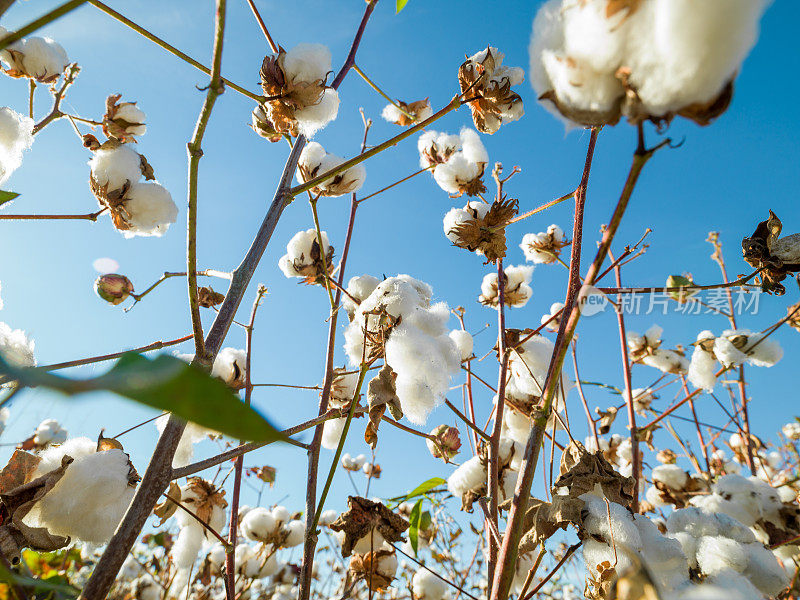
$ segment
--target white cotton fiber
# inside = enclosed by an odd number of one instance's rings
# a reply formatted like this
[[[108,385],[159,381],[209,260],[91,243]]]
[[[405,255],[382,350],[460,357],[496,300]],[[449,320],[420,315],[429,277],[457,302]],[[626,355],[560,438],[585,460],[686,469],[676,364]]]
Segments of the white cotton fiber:
[[[136,236],[163,236],[171,224],[176,222],[178,211],[169,191],[157,182],[134,183],[128,192],[124,207],[129,216],[128,222],[132,228],[121,232],[128,238]]]

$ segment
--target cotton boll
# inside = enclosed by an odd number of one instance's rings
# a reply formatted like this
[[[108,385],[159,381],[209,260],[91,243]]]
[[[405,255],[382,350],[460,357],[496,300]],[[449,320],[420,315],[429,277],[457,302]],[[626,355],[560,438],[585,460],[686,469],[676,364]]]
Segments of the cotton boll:
[[[145,183],[134,183],[128,192],[124,206],[129,216],[127,221],[131,228],[122,231],[123,235],[128,238],[136,236],[164,236],[170,224],[176,222],[178,210],[168,190],[155,181]]]
[[[286,53],[284,57],[283,68],[285,74],[292,83],[303,82],[311,82],[321,79],[326,79],[331,70],[331,52],[325,45],[313,43],[300,43]]]
[[[473,350],[473,336],[464,330],[454,330],[449,333],[450,339],[454,342],[460,354],[462,361],[466,360],[472,356]]]
[[[108,191],[122,189],[126,182],[132,185],[138,182],[142,178],[141,165],[141,156],[126,143],[112,148],[96,150],[93,157],[89,162],[91,170],[91,175],[99,187],[107,187]]]
[[[193,566],[205,539],[204,529],[200,524],[196,522],[188,524],[181,528],[170,553],[174,563],[178,569],[187,569]]]
[[[719,337],[715,340],[714,347],[714,354],[722,365],[726,367],[737,366],[741,364],[747,360],[747,356],[732,344],[731,341],[724,337]]]
[[[22,63],[25,73],[31,78],[44,83],[50,83],[56,79],[62,74],[69,62],[66,52],[60,44],[49,38],[32,36],[23,39],[17,48],[22,54]]]
[[[55,419],[47,419],[38,425],[34,433],[34,443],[39,446],[44,446],[48,444],[55,444],[53,445],[63,444],[67,438],[67,432]],[[93,445],[96,447],[96,443]],[[52,468],[56,468],[57,465]]]
[[[329,509],[322,512],[319,519],[319,524],[323,526],[327,526],[334,522],[338,517],[338,512],[332,509]]]
[[[540,322],[549,331],[554,332],[558,331],[562,315],[564,304],[560,302],[556,302],[551,305],[548,313],[542,316]]]
[[[584,511],[588,511],[588,515],[584,518],[583,527],[588,533],[601,536],[610,542],[612,536],[616,544],[624,544],[638,550],[642,547],[641,536],[630,512],[621,506],[612,502],[608,504],[600,497],[592,493],[586,493],[579,497],[585,502]],[[608,514],[609,510],[611,514],[610,525]]]
[[[500,476],[500,502],[503,502],[514,497],[518,476],[518,472],[511,469],[504,469]]]
[[[296,546],[302,543],[305,537],[305,524],[299,520],[294,520],[287,523],[284,528],[287,536],[282,545],[287,548]]]
[[[280,567],[276,556],[271,545],[269,545],[264,547],[264,551],[268,556],[265,562],[263,558],[259,557],[257,559],[260,568],[256,576],[261,579],[275,575],[278,571]]]
[[[626,10],[621,10],[610,18],[606,15],[607,5],[606,0],[590,0],[586,2],[567,2],[563,9],[564,45],[566,54],[574,60],[585,63],[587,67],[597,72],[615,72],[624,61],[628,35],[634,19]]]
[[[22,164],[23,152],[31,147],[33,140],[33,132],[34,123],[33,119],[22,115],[6,107],[1,107],[0,112],[0,185],[4,184],[15,170]]]
[[[36,361],[34,355],[34,341],[28,338],[23,330],[18,329],[14,330],[4,322],[0,322],[0,354],[2,354],[3,359],[13,366],[20,367],[32,367],[36,365]]]
[[[330,88],[326,88],[320,101],[316,104],[304,107],[295,111],[295,117],[298,123],[298,128],[301,134],[309,138],[313,137],[317,132],[337,117],[340,101],[337,90]],[[362,164],[352,168],[360,168],[364,173]],[[356,188],[350,191],[357,191]],[[358,185],[359,190],[362,185]],[[363,185],[363,176],[361,184]]]
[[[363,555],[375,550],[383,548],[385,543],[385,539],[377,529],[373,528],[370,532],[363,536],[354,544],[353,549],[354,553]]]
[[[783,356],[783,350],[778,342],[771,338],[766,338],[764,334],[754,334],[749,336],[747,349],[745,351],[748,355],[748,362],[754,366],[769,367],[774,366]]]
[[[271,512],[272,515],[278,525],[281,525],[289,522],[291,515],[286,507],[280,505],[273,508]]]
[[[556,262],[561,250],[566,244],[566,237],[562,229],[557,224],[551,224],[546,231],[537,233],[528,233],[524,235],[519,246],[522,249],[527,261],[537,264],[551,264]]]
[[[489,163],[489,158],[488,153],[482,142],[479,134],[474,130],[467,128],[462,128],[459,135],[461,142],[463,155],[469,161],[473,163]]]
[[[593,579],[598,580],[601,572],[598,567],[605,562],[615,568],[617,573],[622,573],[631,568],[633,564],[627,554],[618,549],[616,551],[608,544],[590,538],[585,540],[582,549],[583,558],[586,566],[587,575]]]
[[[212,366],[211,375],[223,381],[228,385],[236,389],[244,387],[246,379],[246,361],[247,357],[246,350],[227,347],[219,351]]]
[[[754,520],[760,516],[760,506],[759,497],[753,483],[749,480],[739,475],[730,474],[720,477],[712,487],[714,494],[737,503]],[[748,525],[750,524],[740,521]]]
[[[568,111],[584,117],[588,124],[593,120],[591,114],[601,115],[597,120],[604,120],[603,115],[615,113],[624,93],[624,89],[618,79],[613,74],[595,71],[587,65],[573,60],[564,53],[545,49],[540,56],[546,73],[551,83],[549,89],[553,90],[560,105],[566,107]]]
[[[483,172],[483,168],[479,165],[471,161],[461,153],[457,153],[446,162],[437,166],[433,173],[434,178],[436,182],[442,189],[450,194],[459,195],[465,185],[473,181],[481,176]]]
[[[247,539],[258,542],[264,542],[268,539],[273,536],[277,529],[276,521],[272,514],[268,509],[261,507],[257,507],[247,512],[241,522],[241,527],[242,533]]]
[[[688,379],[695,387],[703,389],[707,391],[713,391],[716,384],[716,378],[717,364],[714,354],[705,350],[698,345],[694,349],[688,371]]]
[[[418,600],[442,600],[448,588],[447,584],[433,573],[421,566],[415,573],[412,579],[412,589],[414,597]]]
[[[664,537],[653,522],[643,515],[635,514],[634,520],[642,540],[642,551],[646,564],[648,564],[662,588],[672,589],[688,581],[689,575],[689,565],[681,543],[669,537]]]
[[[724,590],[724,594],[720,600],[763,600],[764,596],[750,581],[748,578],[730,569],[724,570],[718,574],[708,577],[705,581],[710,585],[718,588]]]
[[[708,575],[715,575],[727,569],[731,569],[739,573],[744,571],[748,563],[748,557],[743,545],[726,537],[718,536],[706,536],[699,540],[697,552],[697,561],[702,572]]]
[[[129,485],[130,467],[128,456],[120,450],[114,449],[85,455],[74,459],[58,482],[35,506],[29,517],[48,529],[52,534],[67,536],[88,542],[105,543],[110,539],[135,494],[135,485]],[[66,444],[46,451],[51,462]],[[76,448],[77,444],[68,447]]]
[[[323,447],[329,450],[335,450],[338,446],[340,440],[343,433],[345,424],[347,420],[346,418],[336,418],[325,421],[323,428],[323,433],[321,442]]]
[[[475,220],[480,220],[484,218],[491,208],[490,204],[479,201],[470,201],[462,208],[455,207],[446,213],[443,219],[443,229],[446,236],[452,243],[457,243],[460,239],[455,230],[460,225],[468,221]]]
[[[127,128],[126,133],[133,136],[140,136],[146,134],[146,114],[132,102],[125,102],[119,105],[114,117],[116,119],[122,120],[128,123],[137,124]]]
[[[685,486],[689,478],[688,473],[678,466],[673,464],[663,464],[652,469],[652,478],[654,482],[658,481],[670,488],[674,490],[682,490]]]
[[[420,167],[424,169],[446,162],[454,153],[461,149],[462,140],[458,135],[442,133],[430,130],[422,134],[418,140],[418,150],[420,154]]]
[[[72,438],[61,444],[56,446],[52,446],[38,453],[40,460],[35,471],[32,476],[32,479],[38,478],[55,469],[61,466],[63,456],[69,456],[75,459],[80,459],[95,454],[97,447],[97,442],[85,437]],[[46,420],[38,427],[47,428],[51,428],[53,423],[57,424],[56,420]]]
[[[487,466],[481,462],[479,457],[475,456],[466,461],[451,474],[447,481],[448,489],[453,496],[460,498],[466,493],[472,490],[477,489],[486,483],[488,475]]]
[[[683,554],[688,560],[688,566],[692,568],[697,568],[697,562],[696,557],[699,540],[689,533],[681,531],[682,532],[668,533],[667,537],[674,539],[680,544]]]
[[[781,567],[773,553],[759,543],[753,543],[744,546],[748,559],[748,563],[743,575],[757,588],[768,596],[776,596],[790,584],[789,574]]]
[[[342,303],[344,308],[351,318],[359,304],[371,294],[380,282],[378,278],[368,275],[353,277],[349,280],[346,290],[347,294],[343,294]]]
[[[512,583],[512,589],[517,595],[521,591],[529,572],[533,567],[535,563],[535,559],[532,553],[527,553],[518,557],[513,580]]]
[[[782,433],[787,439],[795,441],[800,440],[800,422],[790,422],[782,427]]]
[[[689,368],[689,361],[683,356],[672,350],[660,348],[656,348],[652,353],[644,356],[641,361],[644,364],[656,368],[664,373],[683,374],[687,372]]]
[[[524,393],[538,397],[542,394],[548,367],[554,346],[553,342],[541,335],[534,335],[518,348],[517,352],[512,353],[509,363],[509,369],[516,387]]]

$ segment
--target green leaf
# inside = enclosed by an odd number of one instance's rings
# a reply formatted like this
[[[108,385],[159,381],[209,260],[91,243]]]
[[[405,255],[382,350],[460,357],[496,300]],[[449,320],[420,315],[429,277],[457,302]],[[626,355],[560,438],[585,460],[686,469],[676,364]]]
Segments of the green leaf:
[[[396,0],[396,13],[398,14],[404,9],[408,2],[408,0]]]
[[[407,494],[399,503],[405,502],[412,498],[423,495],[438,486],[446,484],[446,480],[439,477],[434,477],[419,485]]]
[[[257,412],[244,404],[236,394],[221,381],[212,377],[200,369],[168,354],[162,354],[152,360],[135,353],[127,353],[108,372],[95,378],[78,380],[55,375],[38,368],[20,368],[11,366],[0,357],[0,375],[6,375],[28,387],[46,387],[70,396],[86,392],[99,391],[108,391],[157,409],[171,412],[184,419],[232,437],[252,441],[279,441],[286,438]]]
[[[0,190],[0,206],[16,198],[21,194],[18,193]]]
[[[421,513],[421,506],[424,499],[420,498],[413,507],[409,517],[409,541],[416,557],[418,550],[418,537]]]
[[[39,579],[14,572],[0,564],[0,583],[5,583],[11,587],[18,586],[26,591],[37,593],[37,596],[63,600],[77,598],[80,590],[68,584],[65,577],[57,574],[55,578],[50,577],[43,579]]]

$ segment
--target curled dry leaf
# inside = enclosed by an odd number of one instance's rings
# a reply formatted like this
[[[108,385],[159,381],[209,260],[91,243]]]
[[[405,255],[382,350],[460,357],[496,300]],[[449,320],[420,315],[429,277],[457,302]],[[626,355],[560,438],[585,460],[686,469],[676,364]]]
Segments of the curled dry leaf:
[[[578,442],[572,442],[567,447],[562,455],[561,466],[561,475],[555,483],[554,488],[564,487],[569,490],[569,495],[576,498],[587,492],[595,492],[598,486],[602,491],[602,495],[610,501],[629,508],[634,496],[635,482],[632,477],[622,477],[600,453],[590,453]]]
[[[53,551],[65,547],[71,538],[53,535],[44,527],[31,527],[23,523],[23,520],[37,502],[49,492],[59,481],[68,467],[74,461],[70,456],[64,456],[60,467],[32,481],[0,493],[0,555],[14,566],[19,563],[21,550],[26,547],[41,552]],[[26,458],[18,457],[21,471],[25,469],[24,463],[30,462]],[[21,477],[18,472],[17,480]]]
[[[350,495],[348,499],[348,510],[329,526],[333,531],[344,532],[344,539],[342,543],[342,556],[346,557],[351,555],[355,543],[375,529],[389,542],[402,542],[402,534],[409,528],[409,522],[401,516],[393,512],[380,502],[374,502],[365,498]]]
[[[171,482],[167,491],[165,499],[154,507],[153,514],[160,519],[158,526],[162,526],[178,509],[178,504],[172,500],[181,501],[181,488],[175,481]]]
[[[533,498],[530,499],[523,526],[524,533],[520,542],[519,551],[520,555],[534,550],[540,544],[561,529],[565,530],[569,524],[579,525],[581,521],[581,512],[584,506],[584,501],[575,497],[554,495],[551,503]],[[508,500],[505,504],[510,504],[512,500]]]
[[[203,286],[198,289],[199,306],[207,308],[210,308],[220,304],[224,301],[225,297],[223,294],[216,292],[210,287]]]
[[[785,292],[785,288],[779,282],[786,278],[789,273],[800,272],[800,232],[779,238],[782,228],[781,220],[770,210],[768,219],[758,225],[752,236],[743,238],[742,243],[743,256],[746,262],[755,268],[762,269],[760,275],[762,290],[766,292],[782,296]]]
[[[41,461],[40,457],[22,450],[16,449],[6,466],[0,472],[0,494],[5,493],[28,482]]]
[[[403,415],[395,385],[396,374],[389,365],[385,364],[379,372],[368,384],[368,391],[369,421],[364,434],[365,442],[374,449],[378,440],[377,433],[382,418],[387,408],[395,419],[400,419]]]

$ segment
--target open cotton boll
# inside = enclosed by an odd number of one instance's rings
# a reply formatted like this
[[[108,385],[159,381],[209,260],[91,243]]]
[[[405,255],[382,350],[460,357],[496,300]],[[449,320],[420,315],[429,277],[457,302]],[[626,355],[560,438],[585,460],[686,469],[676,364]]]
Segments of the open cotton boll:
[[[674,539],[664,536],[653,522],[644,515],[635,514],[633,518],[642,540],[642,546],[641,551],[646,563],[663,589],[673,589],[686,583],[689,578],[689,565],[681,543]]]
[[[462,128],[459,134],[461,142],[463,156],[469,161],[473,163],[489,163],[489,158],[488,153],[484,145],[481,140],[480,135],[474,130],[467,128]]]
[[[561,313],[564,307],[564,304],[560,302],[555,302],[550,307],[549,312],[541,317],[540,323],[543,324],[548,331],[554,332],[558,331],[561,320]]]
[[[86,457],[96,453],[97,446],[97,442],[85,437],[72,438],[61,444],[56,446],[51,446],[37,454],[41,460],[31,478],[34,479],[42,476],[49,472],[54,470],[61,466],[62,459],[65,455],[77,459]],[[48,429],[54,420],[44,420],[39,427]]]
[[[124,207],[129,215],[127,221],[131,228],[121,231],[126,238],[137,236],[163,236],[171,224],[176,222],[178,211],[169,191],[157,182],[134,183],[127,194]]]
[[[46,457],[36,471],[43,475],[42,470],[57,460],[60,464],[59,454],[63,457],[68,449],[78,454],[77,449],[83,449],[83,455],[74,458],[59,481],[34,507],[25,520],[47,528],[52,534],[66,536],[87,542],[104,543],[109,540],[125,513],[135,493],[135,485],[131,485],[129,459],[125,453],[117,449],[91,453],[85,453],[88,448],[86,441],[52,447],[42,454]]]
[[[93,157],[88,163],[91,170],[91,175],[99,187],[107,187],[108,191],[121,190],[126,183],[135,184],[142,178],[141,165],[141,156],[127,144],[122,144],[113,148],[96,150]]]
[[[732,570],[725,570],[717,574],[707,577],[705,581],[705,585],[713,586],[718,589],[722,589],[725,593],[719,600],[763,600],[764,596],[750,581],[747,577],[740,574]]]
[[[319,519],[319,524],[323,526],[327,526],[334,522],[338,517],[338,512],[332,509],[329,509],[322,512]]]
[[[472,490],[477,489],[486,484],[488,473],[486,465],[482,463],[478,456],[474,456],[466,461],[455,470],[450,476],[447,481],[447,485],[448,489],[453,496],[460,498],[466,493]]]
[[[34,353],[34,341],[27,337],[24,331],[19,329],[14,330],[4,322],[0,322],[0,353],[5,360],[11,365],[19,367],[32,367],[36,365]]]
[[[566,237],[562,229],[557,224],[551,224],[546,231],[537,233],[528,233],[524,235],[519,246],[522,249],[527,261],[537,264],[551,264],[556,262],[562,249],[566,244]]]
[[[170,553],[170,555],[177,569],[187,569],[192,567],[203,545],[205,539],[204,528],[196,521],[187,524],[181,528]]]
[[[459,135],[443,133],[431,130],[428,130],[418,138],[418,150],[420,154],[420,167],[424,169],[446,162],[451,156],[461,149],[462,144],[462,140]]]
[[[34,120],[20,114],[7,107],[1,107],[0,112],[0,185],[4,184],[15,170],[22,164],[23,152],[31,147],[33,140],[33,134]]]
[[[674,464],[663,464],[652,469],[652,478],[654,482],[658,481],[670,488],[674,490],[680,490],[684,488],[690,476],[680,467]]]
[[[735,347],[733,343],[728,339],[724,337],[717,337],[714,343],[714,354],[721,364],[726,367],[737,366],[743,363],[747,360],[747,356],[742,351]]]
[[[247,512],[241,522],[241,527],[242,533],[247,539],[258,542],[264,542],[268,539],[273,536],[277,529],[277,525],[275,519],[267,508],[260,507],[256,507]]]
[[[696,556],[699,539],[687,532],[681,531],[682,532],[669,533],[665,536],[674,540],[680,544],[682,552],[688,562],[688,566],[692,568],[697,568]]]
[[[346,418],[336,418],[325,421],[323,428],[323,433],[321,443],[323,448],[330,450],[335,450],[338,446],[340,440],[343,433],[345,424],[347,420]]]
[[[743,545],[729,538],[720,536],[704,536],[699,541],[697,551],[697,563],[702,572],[708,575],[715,575],[727,569],[731,569],[740,573],[744,571],[748,563],[748,557]]]
[[[692,505],[700,508],[706,512],[726,515],[738,522],[749,527],[755,524],[755,518],[750,510],[738,502],[733,501],[716,494],[711,494],[693,497],[690,501]]]
[[[624,9],[609,17],[607,13],[608,0],[591,0],[583,2],[568,2],[563,7],[564,49],[567,55],[580,62],[596,72],[606,72],[616,71],[624,60],[627,46],[627,36],[635,21],[634,16]]]
[[[286,537],[282,544],[282,546],[287,548],[296,546],[304,542],[305,534],[305,525],[303,521],[297,520],[293,520],[286,524],[285,527]]]
[[[146,115],[144,111],[137,107],[135,103],[131,102],[126,102],[119,105],[115,113],[114,118],[133,124],[133,125],[126,128],[126,133],[135,136],[140,136],[146,134]]]
[[[35,430],[33,438],[34,443],[39,446],[44,446],[48,444],[63,444],[67,438],[67,431],[63,429],[57,420],[51,419],[47,419],[40,423]],[[55,464],[50,470],[57,468],[58,464]],[[88,438],[79,438],[83,440]],[[93,445],[96,447],[96,443]]]
[[[21,59],[25,74],[31,78],[43,83],[50,83],[59,77],[69,63],[66,52],[60,44],[49,38],[45,37],[32,36],[23,39],[17,48],[22,54]]]
[[[415,600],[442,600],[449,586],[443,580],[427,569],[420,567],[415,573],[412,579],[412,589]]]
[[[649,354],[647,354],[641,358],[642,364],[653,367],[664,373],[683,374],[687,372],[689,368],[689,361],[683,356],[672,350],[660,348],[656,348]]]
[[[748,362],[754,366],[769,367],[774,366],[783,356],[783,350],[778,342],[772,338],[767,338],[765,334],[755,333],[748,336],[748,345],[745,351],[748,355]]]
[[[246,359],[247,355],[245,350],[227,347],[219,351],[212,366],[211,375],[222,380],[231,387],[237,389],[244,387],[246,379]]]
[[[290,521],[291,515],[287,508],[283,506],[279,505],[273,508],[271,512],[272,515],[278,525],[282,525]]]
[[[451,242],[456,243],[460,239],[455,230],[459,225],[471,220],[480,220],[484,218],[491,208],[490,204],[480,201],[470,201],[462,208],[455,207],[448,211],[443,219],[443,229],[446,236]]]
[[[631,560],[627,554],[619,550],[615,551],[611,546],[605,543],[590,538],[585,540],[582,549],[582,553],[588,577],[596,580],[600,579],[601,572],[600,565],[606,563],[614,567],[617,573],[622,573],[631,568],[632,564]]]
[[[295,111],[295,119],[297,120],[299,132],[308,138],[312,137],[320,130],[337,117],[340,100],[337,90],[330,88],[326,88],[323,93],[322,97],[318,103],[303,107]],[[358,165],[352,169],[359,169],[365,173],[363,165]],[[363,183],[363,175],[361,178]]]
[[[535,396],[541,396],[543,389],[548,368],[554,345],[552,341],[540,335],[534,335],[520,346],[517,352],[512,353],[509,362],[509,367],[515,386],[524,393]]]
[[[412,423],[423,425],[431,411],[444,401],[444,397],[448,390],[451,376],[457,371],[460,363],[460,353],[454,342],[447,334],[446,323],[449,317],[449,309],[443,302],[427,310],[419,308],[404,317],[400,324],[394,327],[385,346],[386,363],[396,372],[396,391],[404,414]]]
[[[366,554],[372,551],[387,547],[385,544],[385,539],[377,528],[372,528],[368,533],[360,538],[353,546],[353,553],[358,554]]]
[[[533,567],[535,563],[535,559],[533,553],[527,553],[518,557],[515,567],[514,577],[512,583],[512,589],[517,595],[521,591],[529,572]]]
[[[346,290],[347,293],[343,295],[342,300],[343,307],[351,318],[359,304],[371,294],[380,282],[379,279],[370,275],[354,276],[349,281]]]
[[[583,526],[585,531],[593,535],[598,535],[609,541],[613,538],[616,544],[624,544],[634,549],[640,549],[642,545],[641,536],[630,512],[620,505],[612,502],[608,503],[602,498],[592,493],[587,493],[580,496],[581,500],[585,501]],[[611,515],[609,520],[609,510]]]
[[[630,37],[631,47],[627,63],[631,70],[630,81],[650,114],[663,115],[693,104],[705,104],[715,99],[730,80],[734,78],[742,62],[755,43],[758,33],[758,23],[767,3],[761,0],[712,0],[699,4],[690,0],[655,0],[647,4],[652,4],[652,20],[649,25],[650,31],[635,29],[637,35]]]
[[[694,349],[688,371],[688,379],[695,387],[704,389],[709,392],[713,390],[716,384],[716,379],[717,363],[713,352],[705,349],[700,343],[709,340],[714,340],[714,335],[707,331],[699,333],[697,340],[697,344]]]
[[[758,542],[743,546],[749,563],[742,574],[758,589],[769,596],[776,596],[790,584],[790,576],[781,566],[773,553]]]
[[[452,330],[449,334],[450,339],[454,342],[459,352],[462,361],[466,360],[472,356],[474,341],[472,335],[468,332],[464,330]]]
[[[447,162],[437,165],[433,173],[434,178],[437,184],[445,191],[453,195],[460,195],[463,188],[473,181],[479,178],[483,174],[484,166],[471,161],[462,153],[458,152],[451,157]]]
[[[303,150],[299,159],[296,177],[300,183],[304,183],[338,167],[346,160],[329,152],[316,142],[310,142]],[[358,191],[362,187],[366,177],[366,171],[363,164],[357,164],[338,174],[334,175],[311,189],[312,193],[330,197],[337,197],[349,193]],[[318,109],[319,105],[302,110]]]
[[[314,43],[300,43],[285,53],[283,64],[284,73],[292,83],[303,82],[310,82],[320,79],[326,79],[331,70],[332,59],[330,50],[325,45]]]
[[[518,266],[509,266],[504,269],[505,278],[504,293],[504,305],[510,307],[524,307],[532,296],[532,289],[529,284],[532,278],[533,266],[520,265]],[[483,279],[481,285],[481,293],[478,299],[484,305],[499,309],[499,289],[497,272],[487,274]]]

